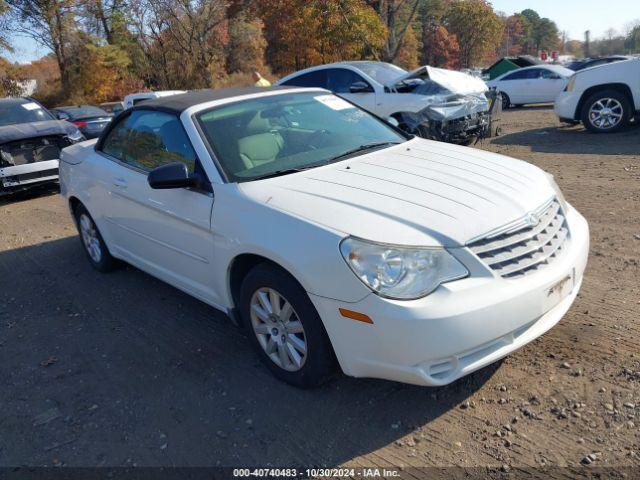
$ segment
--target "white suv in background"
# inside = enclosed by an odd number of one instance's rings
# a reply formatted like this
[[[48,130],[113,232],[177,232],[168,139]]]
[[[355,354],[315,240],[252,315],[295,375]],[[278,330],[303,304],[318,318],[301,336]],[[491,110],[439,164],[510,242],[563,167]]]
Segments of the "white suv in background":
[[[631,59],[585,69],[572,76],[564,90],[558,96],[555,103],[555,112],[562,121],[573,123],[581,121],[588,130],[595,132],[612,132],[620,130],[628,124],[634,116],[640,112],[640,58]]]

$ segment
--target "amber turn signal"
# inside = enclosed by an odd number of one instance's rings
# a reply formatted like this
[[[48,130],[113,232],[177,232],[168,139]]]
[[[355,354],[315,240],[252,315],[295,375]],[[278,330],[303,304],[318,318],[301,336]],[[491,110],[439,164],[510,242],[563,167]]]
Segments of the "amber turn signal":
[[[358,312],[342,308],[339,308],[339,312],[343,317],[348,318],[359,321],[364,323],[373,324],[373,321],[368,315]]]

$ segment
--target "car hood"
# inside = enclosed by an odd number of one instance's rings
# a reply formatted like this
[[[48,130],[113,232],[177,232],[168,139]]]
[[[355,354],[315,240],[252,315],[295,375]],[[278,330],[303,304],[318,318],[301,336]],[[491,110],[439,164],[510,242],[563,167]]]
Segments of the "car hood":
[[[555,194],[546,173],[530,164],[489,152],[416,138],[405,143],[330,165],[274,178],[238,184],[241,191],[253,200],[349,235],[390,244],[457,247],[520,218],[549,200]]]
[[[17,140],[44,136],[63,135],[69,135],[78,130],[75,126],[65,121],[54,120],[46,121],[9,125],[0,127],[0,144]]]
[[[426,77],[454,93],[463,95],[483,93],[488,90],[486,83],[481,79],[461,72],[428,66],[422,66],[397,78],[390,87],[402,81],[418,78]]]

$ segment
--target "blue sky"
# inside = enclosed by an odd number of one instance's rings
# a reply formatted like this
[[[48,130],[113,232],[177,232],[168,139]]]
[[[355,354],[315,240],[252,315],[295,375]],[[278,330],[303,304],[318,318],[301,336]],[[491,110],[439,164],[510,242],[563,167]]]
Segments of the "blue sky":
[[[561,31],[567,31],[569,39],[583,39],[585,30],[590,30],[592,38],[601,37],[610,27],[622,33],[626,24],[636,20],[640,21],[640,0],[491,0],[494,9],[510,14],[529,8],[536,10],[543,17],[547,17],[555,21]]]
[[[556,22],[561,30],[567,31],[570,39],[582,39],[585,30],[590,29],[593,39],[603,35],[607,29],[613,28],[622,33],[627,24],[635,20],[640,20],[640,0],[493,0],[492,3],[495,9],[510,14],[529,8],[536,10],[541,16],[550,18]],[[13,43],[16,52],[7,56],[12,61],[27,62],[38,58],[48,53],[47,49],[36,44],[33,40],[22,37],[15,37]]]
[[[45,55],[50,51],[47,48],[37,45],[36,42],[29,38],[16,36],[11,39],[14,50],[15,52],[3,55],[11,61],[28,62],[39,58]]]

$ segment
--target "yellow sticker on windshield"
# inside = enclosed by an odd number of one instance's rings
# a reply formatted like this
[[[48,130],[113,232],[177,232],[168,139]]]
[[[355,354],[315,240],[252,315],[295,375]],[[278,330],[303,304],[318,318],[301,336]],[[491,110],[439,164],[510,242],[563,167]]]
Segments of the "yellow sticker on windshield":
[[[322,95],[314,97],[314,99],[322,103],[330,108],[334,110],[340,110],[356,108],[353,105],[340,98],[333,95]]]

